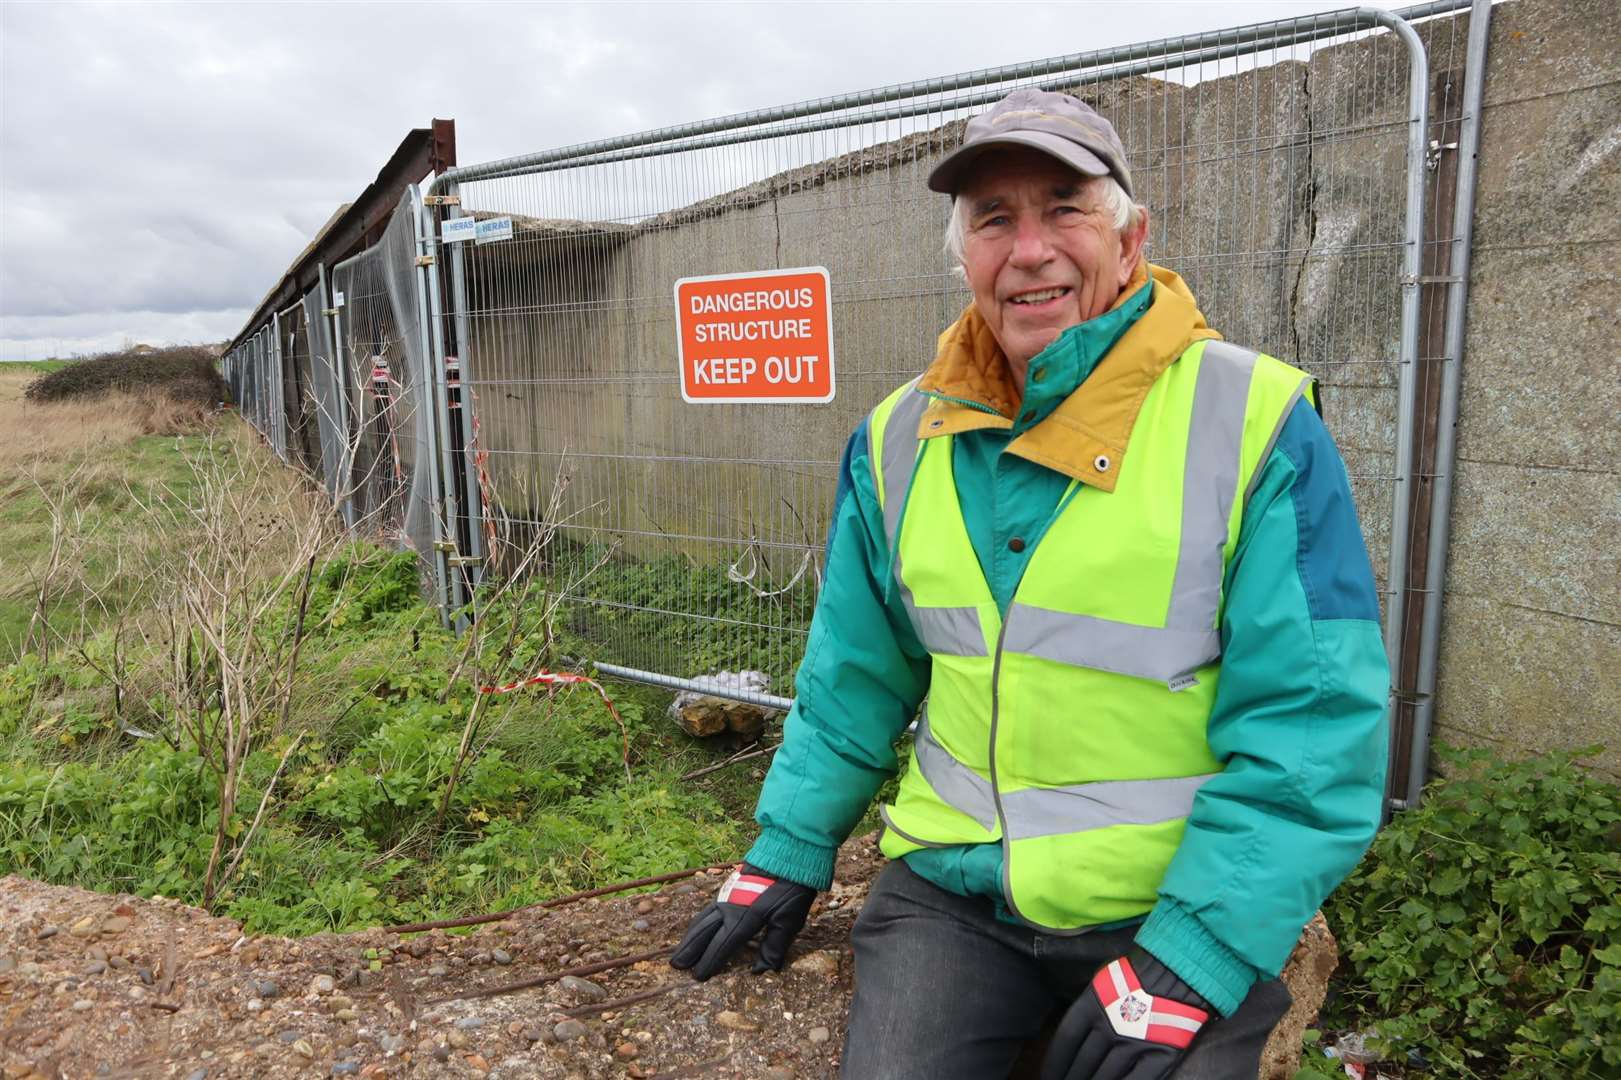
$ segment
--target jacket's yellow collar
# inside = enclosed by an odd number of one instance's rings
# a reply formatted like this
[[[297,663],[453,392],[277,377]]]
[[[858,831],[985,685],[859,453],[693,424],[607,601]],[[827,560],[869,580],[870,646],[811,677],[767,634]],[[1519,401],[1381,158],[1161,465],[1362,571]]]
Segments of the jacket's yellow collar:
[[[1194,341],[1221,336],[1207,326],[1189,288],[1175,272],[1143,263],[1116,303],[1123,303],[1151,275],[1154,285],[1150,306],[1114,345],[1088,377],[1044,419],[1010,442],[1006,450],[1105,491],[1113,492],[1132,429],[1146,395],[1156,379]],[[1022,395],[995,336],[973,305],[939,337],[936,358],[918,383],[918,389],[937,395],[919,419],[920,439],[986,428],[1010,429]]]

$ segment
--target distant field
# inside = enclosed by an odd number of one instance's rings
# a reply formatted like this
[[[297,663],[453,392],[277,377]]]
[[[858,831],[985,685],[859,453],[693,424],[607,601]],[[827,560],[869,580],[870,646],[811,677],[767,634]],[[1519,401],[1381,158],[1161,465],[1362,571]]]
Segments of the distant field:
[[[58,370],[76,361],[69,360],[53,360],[20,361],[14,360],[0,360],[0,375],[8,375],[23,372],[29,372],[41,374]]]
[[[42,404],[27,402],[23,392],[34,379],[71,361],[0,362],[0,503],[7,507],[0,523],[0,664],[10,662],[20,652],[36,606],[33,585],[49,561],[58,527],[72,534],[68,547],[126,529],[134,499],[165,487],[183,490],[191,479],[181,457],[181,447],[199,440],[208,423],[156,395],[117,393],[90,400]],[[127,568],[112,565],[100,544],[90,543],[59,574],[53,611],[72,610],[85,595],[85,587],[110,590],[104,598],[115,602],[134,584]],[[130,556],[137,552],[141,538],[126,532]],[[52,512],[53,499],[67,512],[66,517]]]

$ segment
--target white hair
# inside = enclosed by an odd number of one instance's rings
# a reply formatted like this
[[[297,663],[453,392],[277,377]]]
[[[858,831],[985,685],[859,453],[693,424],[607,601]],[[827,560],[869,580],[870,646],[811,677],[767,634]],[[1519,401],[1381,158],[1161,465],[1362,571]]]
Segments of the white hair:
[[[1135,202],[1111,175],[1088,178],[1084,193],[1091,196],[1100,208],[1110,215],[1114,229],[1121,234],[1136,227],[1141,218],[1144,208]],[[968,209],[966,201],[960,197],[954,197],[944,239],[944,250],[960,270],[964,261]]]

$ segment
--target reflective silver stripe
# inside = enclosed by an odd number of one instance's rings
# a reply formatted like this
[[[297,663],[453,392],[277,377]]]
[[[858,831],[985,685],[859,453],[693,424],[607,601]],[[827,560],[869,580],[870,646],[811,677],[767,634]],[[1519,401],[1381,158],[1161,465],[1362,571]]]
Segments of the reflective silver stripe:
[[[956,759],[935,740],[929,727],[926,704],[914,737],[914,761],[928,783],[945,803],[972,819],[988,831],[996,830],[997,817],[993,791],[990,782]]]
[[[913,389],[917,380],[913,380],[891,411],[884,430],[881,466],[886,537],[893,552],[896,547],[900,517],[916,463],[918,448],[917,426],[930,399]]]
[[[1047,609],[1015,602],[1008,613],[1003,647],[1008,651],[1036,656],[1066,664],[1152,680],[1169,682],[1219,658],[1220,636],[1215,628],[1192,630],[1156,628]]]
[[[1309,378],[1304,378],[1298,385],[1283,409],[1273,430],[1256,462],[1255,468],[1244,493],[1244,504],[1247,505],[1250,497],[1263,475],[1265,466],[1270,457],[1282,430],[1299,401],[1313,381]]]
[[[969,657],[987,657],[988,652],[977,609],[973,607],[921,607],[915,604],[911,591],[902,580],[900,587],[901,596],[921,644],[930,654]],[[899,576],[899,560],[897,556],[897,576]]]
[[[988,652],[977,609],[973,607],[918,607],[904,578],[898,544],[899,523],[919,454],[917,426],[930,398],[909,388],[895,405],[885,426],[881,454],[881,467],[886,538],[893,555],[894,572],[902,599],[921,644],[930,654],[975,657],[987,656]]]
[[[1204,348],[1196,385],[1184,469],[1181,535],[1177,565],[1166,623],[1166,627],[1185,630],[1211,629],[1216,625],[1224,571],[1223,548],[1227,540],[1229,516],[1237,491],[1246,406],[1257,354],[1224,342],[1208,341]]]
[[[1149,825],[1185,818],[1190,814],[1196,792],[1216,773],[1197,776],[1146,780],[1108,781],[1050,789],[1026,789],[1001,796],[1008,837],[1013,840],[1071,834],[1118,825]]]
[[[1001,795],[1007,837],[1010,841],[1083,832],[1116,825],[1149,825],[1188,817],[1197,791],[1216,773],[1197,776],[1147,780],[1103,781],[1056,788],[1031,788]],[[933,736],[924,713],[914,739],[914,759],[924,778],[943,801],[991,831],[996,823],[995,793],[990,782],[952,756]]]

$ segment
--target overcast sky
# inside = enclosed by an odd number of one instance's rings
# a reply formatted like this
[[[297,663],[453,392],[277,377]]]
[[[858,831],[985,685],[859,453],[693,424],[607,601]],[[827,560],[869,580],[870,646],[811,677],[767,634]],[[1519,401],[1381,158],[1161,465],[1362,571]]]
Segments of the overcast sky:
[[[693,120],[933,76],[1347,6],[1323,0],[907,3],[551,4],[38,3],[0,0],[0,360],[25,359],[113,348],[124,342],[205,342],[229,338],[330,213],[369,183],[408,130],[442,116],[456,121],[458,160],[466,164]]]

